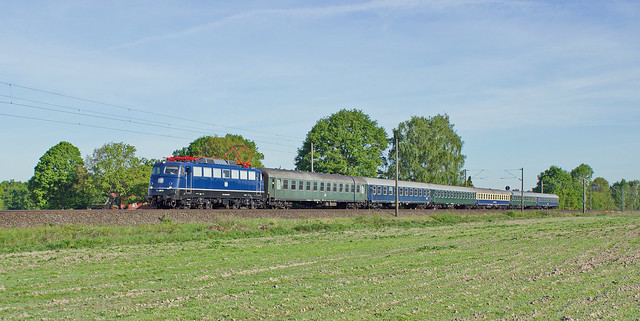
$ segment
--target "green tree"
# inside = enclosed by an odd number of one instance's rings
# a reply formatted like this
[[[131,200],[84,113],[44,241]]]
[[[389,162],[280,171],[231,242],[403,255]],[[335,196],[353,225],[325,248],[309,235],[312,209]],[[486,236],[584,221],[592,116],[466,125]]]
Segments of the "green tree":
[[[79,149],[71,144],[63,141],[52,147],[41,157],[39,162],[34,169],[34,176],[29,180],[28,185],[31,194],[36,207],[43,209],[53,209],[72,208],[76,206],[78,200],[76,191],[73,187],[77,180],[77,166],[84,166]]]
[[[378,170],[384,162],[384,151],[389,144],[385,130],[377,125],[370,117],[359,110],[348,110],[344,109],[325,118],[320,119],[307,134],[306,138],[295,159],[296,169],[303,171],[311,171],[311,146],[313,142],[314,154],[314,171],[317,172],[368,177],[378,177]]]
[[[34,209],[35,207],[29,196],[28,185],[29,184],[17,181],[11,180],[9,181],[4,181],[0,183],[0,209],[9,210],[19,210]]]
[[[549,169],[538,175],[538,182],[536,186],[533,190],[535,192],[540,192],[542,184],[544,184],[544,192],[555,194],[559,197],[559,209],[577,209],[582,207],[581,198],[581,191],[576,190],[574,182],[570,173],[557,166],[551,166]]]
[[[582,180],[586,180],[588,186],[588,184],[591,180],[593,176],[594,172],[592,168],[590,166],[583,163],[572,170],[570,174],[573,179],[580,184],[582,184]]]
[[[603,210],[616,208],[616,207],[610,186],[607,180],[601,177],[598,177],[594,179],[589,188],[590,195],[590,199],[589,201],[592,209]]]
[[[588,207],[588,189],[591,184],[591,182],[594,172],[590,166],[583,163],[572,170],[570,174],[574,184],[573,189],[575,191],[573,195],[576,199],[572,201],[572,204],[577,204],[576,210],[582,208],[583,197],[586,202]]]
[[[398,151],[399,161],[399,179],[406,180],[451,185],[464,185],[464,179],[460,179],[460,173],[466,157],[462,153],[463,141],[454,129],[454,125],[450,123],[449,116],[445,114],[427,118],[414,116],[408,121],[402,122],[394,131],[399,143]],[[387,174],[389,178],[395,177],[395,145],[389,153],[389,166]]]
[[[93,176],[97,191],[101,195],[107,197],[120,208],[122,203],[128,203],[137,202],[143,199],[148,187],[148,182],[153,164],[152,161],[141,158],[135,157],[136,147],[122,143],[112,143],[105,144],[102,148],[94,149],[93,155],[87,158],[87,163],[89,171]]]
[[[612,196],[616,205],[616,208],[621,209],[622,201],[622,197],[621,190],[624,194],[624,206],[625,210],[635,210],[640,209],[640,201],[639,197],[640,189],[640,181],[636,180],[632,181],[628,181],[623,178],[621,181],[613,183],[612,188]]]
[[[255,142],[246,139],[239,135],[228,134],[223,137],[215,136],[205,136],[198,138],[192,142],[188,146],[173,152],[173,156],[196,156],[211,157],[225,159],[225,154],[231,150],[235,146],[246,146],[247,150],[240,152],[240,158],[247,163],[251,159],[251,165],[256,168],[259,168],[263,167],[262,160],[264,160],[264,155],[259,152]],[[236,160],[236,156],[234,152],[232,152],[228,155],[228,159],[232,160]]]

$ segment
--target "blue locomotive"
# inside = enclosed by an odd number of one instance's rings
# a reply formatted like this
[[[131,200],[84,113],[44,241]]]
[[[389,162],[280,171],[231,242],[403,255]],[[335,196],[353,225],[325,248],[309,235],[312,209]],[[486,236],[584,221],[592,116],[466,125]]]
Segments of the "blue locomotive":
[[[170,157],[154,165],[150,179],[148,194],[149,202],[159,208],[199,208],[208,209],[216,207],[235,208],[287,208],[297,205],[309,207],[370,208],[393,207],[397,196],[400,204],[406,208],[521,208],[557,208],[559,199],[557,195],[452,186],[415,182],[399,181],[397,191],[394,180],[381,179],[275,169],[255,169],[237,165],[230,161],[210,158]]]
[[[211,158],[169,157],[164,161],[154,164],[149,184],[148,197],[151,204],[161,208],[201,208],[210,209],[215,207],[238,208],[242,207],[255,208],[260,207],[263,202],[263,188],[262,174],[259,170],[240,167],[229,161]]]

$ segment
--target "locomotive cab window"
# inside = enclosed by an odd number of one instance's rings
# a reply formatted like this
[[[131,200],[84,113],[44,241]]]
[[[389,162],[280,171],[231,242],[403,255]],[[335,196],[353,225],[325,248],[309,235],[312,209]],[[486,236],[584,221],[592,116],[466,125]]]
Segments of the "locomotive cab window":
[[[164,170],[164,174],[169,175],[177,175],[179,171],[179,168],[176,166],[166,166]]]

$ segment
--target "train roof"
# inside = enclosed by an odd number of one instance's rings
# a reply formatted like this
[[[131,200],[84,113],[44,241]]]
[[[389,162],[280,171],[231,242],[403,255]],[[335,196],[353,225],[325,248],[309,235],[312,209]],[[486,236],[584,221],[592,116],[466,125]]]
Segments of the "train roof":
[[[395,186],[395,180],[388,179],[372,178],[361,178],[369,185],[378,185],[391,186]],[[426,189],[428,188],[427,184],[419,182],[402,181],[398,180],[398,186],[402,187],[417,188],[421,188]]]
[[[277,169],[263,168],[258,169],[266,176],[272,176],[286,179],[305,180],[314,181],[312,180],[349,183],[353,183],[364,184],[365,182],[362,178],[353,176],[342,175],[321,173],[317,173],[307,172],[288,170]]]
[[[503,194],[511,195],[512,194],[511,191],[503,190],[499,189],[481,188],[474,188],[476,192],[481,193]]]
[[[559,198],[558,196],[554,194],[550,194],[533,192],[523,192],[524,197],[525,196],[536,197],[542,197]],[[518,191],[511,190],[510,192],[515,195],[520,195],[521,193],[522,192]]]

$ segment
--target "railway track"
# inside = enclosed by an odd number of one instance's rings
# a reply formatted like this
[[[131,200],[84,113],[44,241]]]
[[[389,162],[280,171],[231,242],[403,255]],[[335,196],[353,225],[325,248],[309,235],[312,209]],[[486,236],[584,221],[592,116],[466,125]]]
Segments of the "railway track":
[[[208,210],[182,210],[138,209],[136,210],[39,210],[17,211],[0,211],[0,228],[25,227],[52,225],[118,225],[123,226],[153,224],[157,224],[169,219],[173,222],[179,223],[194,222],[213,222],[221,216],[241,218],[268,218],[291,219],[334,217],[350,217],[379,215],[384,216],[394,216],[394,209],[371,210],[365,209],[356,210],[334,209],[291,209],[287,210],[273,209],[243,210],[228,210],[224,209]],[[438,213],[469,214],[480,214],[490,212],[506,212],[506,209],[478,210],[415,210],[409,209],[400,211],[400,216],[415,216],[430,215]]]

